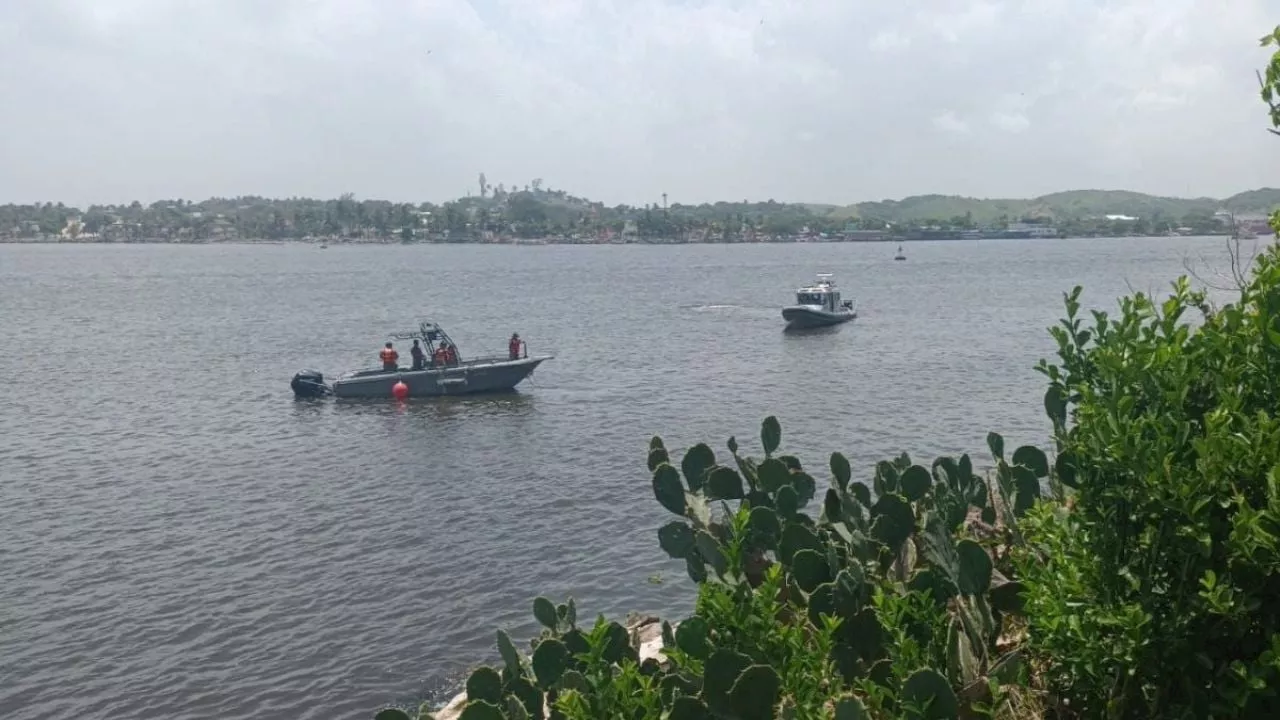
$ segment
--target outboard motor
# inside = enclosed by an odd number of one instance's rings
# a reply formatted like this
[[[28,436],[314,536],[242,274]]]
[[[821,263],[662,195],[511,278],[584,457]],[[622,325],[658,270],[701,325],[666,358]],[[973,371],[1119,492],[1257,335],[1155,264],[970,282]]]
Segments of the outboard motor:
[[[291,381],[291,387],[296,397],[302,397],[309,398],[322,397],[332,394],[332,389],[324,383],[324,379],[322,373],[312,370],[302,370],[295,374]]]

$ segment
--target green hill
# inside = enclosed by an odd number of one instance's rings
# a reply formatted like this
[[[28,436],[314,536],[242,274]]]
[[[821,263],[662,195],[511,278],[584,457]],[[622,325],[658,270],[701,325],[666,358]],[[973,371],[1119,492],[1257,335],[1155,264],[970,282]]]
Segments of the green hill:
[[[1029,199],[995,198],[987,199],[958,196],[930,195],[913,196],[901,199],[859,203],[834,210],[831,214],[838,217],[859,217],[891,222],[942,220],[968,216],[977,224],[996,222],[1003,218],[1013,220],[1022,217],[1039,217],[1061,220],[1092,218],[1119,214],[1151,219],[1173,219],[1193,215],[1209,214],[1225,209],[1240,213],[1264,213],[1280,207],[1280,189],[1265,188],[1240,193],[1224,199],[1164,197],[1129,191],[1103,190],[1080,190],[1060,192]]]
[[[1280,206],[1280,189],[1272,188],[1261,188],[1261,189],[1246,191],[1232,196],[1224,201],[1227,208],[1237,212],[1253,212],[1273,210]]]

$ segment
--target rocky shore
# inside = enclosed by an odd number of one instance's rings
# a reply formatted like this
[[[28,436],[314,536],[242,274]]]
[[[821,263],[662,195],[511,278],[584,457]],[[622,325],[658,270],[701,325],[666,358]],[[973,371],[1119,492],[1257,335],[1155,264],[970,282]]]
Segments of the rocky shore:
[[[664,662],[661,619],[654,616],[640,616],[628,619],[626,626],[642,662],[646,659],[652,658],[659,662]],[[465,706],[467,699],[465,690],[454,697],[440,709],[434,712],[435,720],[458,720]]]

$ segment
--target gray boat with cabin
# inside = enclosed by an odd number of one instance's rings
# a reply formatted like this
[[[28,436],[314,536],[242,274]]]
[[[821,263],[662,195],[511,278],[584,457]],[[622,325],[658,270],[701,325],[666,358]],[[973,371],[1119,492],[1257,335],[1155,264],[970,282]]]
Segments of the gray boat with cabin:
[[[787,329],[805,329],[835,325],[854,319],[857,315],[853,301],[842,301],[840,291],[836,288],[831,274],[819,274],[816,284],[800,288],[796,292],[796,304],[782,308],[782,316],[787,322]]]
[[[526,344],[520,343],[521,353],[509,352],[507,356],[464,358],[457,351],[457,346],[440,326],[432,322],[422,321],[416,331],[396,333],[388,336],[394,340],[420,341],[426,358],[426,366],[420,369],[402,366],[395,370],[388,370],[381,367],[351,371],[326,384],[322,373],[312,370],[299,371],[292,379],[291,386],[297,397],[320,397],[332,395],[338,398],[396,398],[395,385],[403,382],[408,388],[407,398],[503,392],[511,391],[534,372],[537,367],[552,356],[528,356]],[[450,345],[454,350],[454,357],[448,364],[436,361],[437,349]]]

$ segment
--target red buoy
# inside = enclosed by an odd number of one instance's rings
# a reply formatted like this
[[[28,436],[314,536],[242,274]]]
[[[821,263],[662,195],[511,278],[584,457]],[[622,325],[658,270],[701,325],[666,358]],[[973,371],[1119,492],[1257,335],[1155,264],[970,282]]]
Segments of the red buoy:
[[[395,399],[400,400],[405,400],[409,395],[409,387],[402,381],[398,381],[392,388],[392,394]]]

